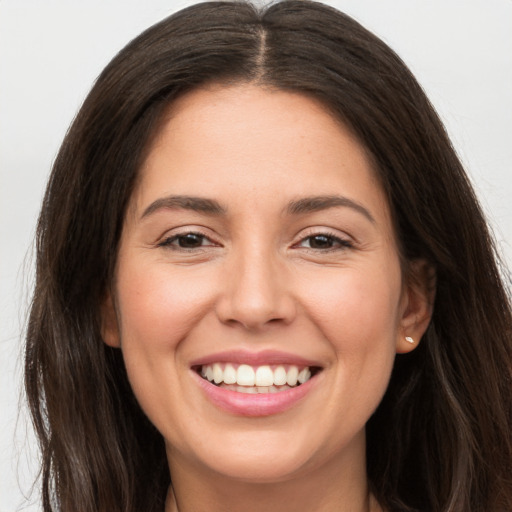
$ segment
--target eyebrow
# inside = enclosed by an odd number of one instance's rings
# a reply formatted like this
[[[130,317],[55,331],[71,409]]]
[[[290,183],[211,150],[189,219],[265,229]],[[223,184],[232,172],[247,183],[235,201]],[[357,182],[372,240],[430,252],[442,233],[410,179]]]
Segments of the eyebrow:
[[[315,212],[336,207],[347,207],[352,209],[366,217],[370,222],[375,223],[375,220],[368,209],[355,201],[346,197],[337,195],[322,195],[303,198],[292,201],[288,204],[285,210],[288,214],[296,215]]]
[[[226,215],[226,210],[216,201],[211,199],[191,196],[179,195],[173,195],[161,198],[160,198],[151,203],[144,211],[141,217],[141,219],[146,217],[159,210],[164,209],[182,209],[194,211],[211,215]]]
[[[297,215],[315,212],[336,207],[347,207],[356,211],[364,216],[373,223],[375,223],[375,219],[367,209],[355,201],[346,197],[337,195],[323,195],[303,198],[289,202],[285,210],[286,214]],[[182,209],[189,210],[216,216],[224,215],[228,212],[220,203],[215,200],[206,198],[182,195],[172,195],[157,199],[146,208],[141,216],[142,219],[161,209]]]

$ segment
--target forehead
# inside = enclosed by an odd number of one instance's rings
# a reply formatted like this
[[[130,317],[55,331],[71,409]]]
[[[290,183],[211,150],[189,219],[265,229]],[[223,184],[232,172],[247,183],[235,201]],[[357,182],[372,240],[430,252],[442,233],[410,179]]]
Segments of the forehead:
[[[380,215],[389,216],[387,203],[368,154],[349,129],[338,120],[318,101],[302,94],[250,85],[228,87],[216,86],[199,89],[182,96],[170,107],[152,144],[142,168],[132,204],[139,211],[158,196],[183,194],[210,197],[232,205],[249,200],[256,204],[271,203],[312,195],[350,194],[357,200],[363,200],[374,210],[381,210]]]

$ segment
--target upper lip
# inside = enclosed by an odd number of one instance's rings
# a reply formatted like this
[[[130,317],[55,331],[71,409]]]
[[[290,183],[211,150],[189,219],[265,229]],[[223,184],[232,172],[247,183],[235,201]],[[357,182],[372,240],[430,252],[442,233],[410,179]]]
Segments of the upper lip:
[[[321,367],[322,365],[317,361],[286,352],[273,350],[265,350],[257,352],[253,352],[245,350],[229,350],[206,355],[191,362],[191,366],[201,366],[220,362],[242,364],[247,364],[251,366],[274,365],[295,365],[301,367]]]

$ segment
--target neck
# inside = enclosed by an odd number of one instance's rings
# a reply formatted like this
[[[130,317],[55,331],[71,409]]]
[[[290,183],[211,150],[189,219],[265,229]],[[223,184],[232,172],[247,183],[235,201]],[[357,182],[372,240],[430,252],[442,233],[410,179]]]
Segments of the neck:
[[[314,500],[314,503],[305,506],[311,508],[301,508],[305,504],[297,505],[294,500],[293,511],[302,510],[307,510],[313,512],[343,512],[347,511],[353,512],[356,510],[362,512],[385,512],[380,506],[374,497],[368,492],[364,499],[362,500],[359,508],[353,508],[353,506],[347,506],[346,501],[341,504],[334,507],[329,505],[324,506],[321,500]],[[193,510],[197,510],[192,507],[196,506],[189,503],[183,503],[181,507],[178,504],[173,488],[170,487],[167,495],[165,512],[187,512]],[[232,508],[228,505],[224,510],[242,510],[251,512],[256,510],[260,511],[262,507],[268,508],[266,500],[262,500],[266,503],[256,502],[252,502],[252,506],[245,501],[239,505],[242,508]],[[283,504],[279,501],[278,509],[281,511],[286,510],[291,510],[289,505],[283,508]],[[211,505],[216,510],[222,510],[222,507],[218,508],[217,504],[212,502]],[[209,512],[215,510],[213,509],[201,509]]]
[[[305,510],[311,512],[383,512],[377,502],[371,495],[368,488],[364,458],[359,457],[357,461],[351,460],[351,464],[335,462],[318,467],[313,467],[277,482],[261,483],[242,481],[188,464],[174,453],[169,461],[173,485],[168,494],[165,512],[193,512],[199,510],[203,512],[224,512],[228,510],[244,510],[244,512],[295,512]]]

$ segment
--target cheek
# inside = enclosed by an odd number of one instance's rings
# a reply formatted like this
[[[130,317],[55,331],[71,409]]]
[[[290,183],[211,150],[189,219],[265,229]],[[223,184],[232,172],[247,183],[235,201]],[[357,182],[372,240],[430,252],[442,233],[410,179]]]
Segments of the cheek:
[[[214,287],[209,281],[207,273],[199,276],[196,269],[193,280],[191,276],[194,271],[181,268],[175,269],[164,263],[139,267],[132,265],[127,261],[126,267],[119,268],[117,293],[119,309],[121,313],[121,338],[124,343],[130,341],[153,349],[159,346],[164,350],[178,343],[208,308],[211,302]]]
[[[401,275],[399,264],[389,260],[390,264],[384,268],[380,265],[339,269],[333,269],[332,275],[316,279],[316,286],[308,286],[312,291],[308,305],[310,315],[335,354],[335,361],[332,366],[337,384],[333,387],[338,390],[331,395],[331,406],[335,410],[347,406],[361,422],[365,422],[378,405],[387,387],[394,362],[400,317]]]
[[[204,271],[197,271],[194,280],[190,277],[193,270],[189,268],[173,268],[165,262],[147,264],[143,261],[132,259],[125,255],[118,268],[116,294],[122,353],[131,387],[141,407],[156,426],[163,431],[168,424],[174,424],[179,416],[178,412],[183,406],[180,398],[183,394],[178,369],[182,367],[180,362],[185,344],[181,343],[210,308],[215,287]],[[170,395],[169,390],[175,390]]]
[[[116,292],[120,322],[121,347],[129,381],[140,404],[147,414],[154,422],[159,423],[161,404],[167,403],[169,389],[180,390],[180,381],[176,369],[181,366],[183,349],[187,345],[181,343],[209,309],[213,287],[206,276],[197,276],[200,280],[201,286],[189,278],[191,269],[174,269],[164,262],[154,265],[131,265],[129,259],[125,257],[124,266],[119,267],[117,278],[118,286]],[[164,419],[161,424],[167,424]]]
[[[385,345],[394,345],[399,322],[400,286],[400,273],[395,269],[387,269],[385,274],[365,269],[343,269],[313,283],[307,288],[310,290],[308,304],[311,315],[324,332],[326,338],[330,340],[337,351],[364,353],[364,349]]]
[[[395,358],[397,333],[399,326],[401,281],[400,270],[398,266],[386,268],[386,273],[382,273],[382,269],[344,269],[335,273],[327,279],[317,279],[308,303],[310,315],[335,354],[335,359],[331,368],[335,381],[327,406],[338,413],[330,417],[331,428],[338,429],[340,418],[345,418],[348,429],[356,430],[365,424],[380,402],[388,385]],[[346,414],[347,409],[351,411],[350,421]]]

